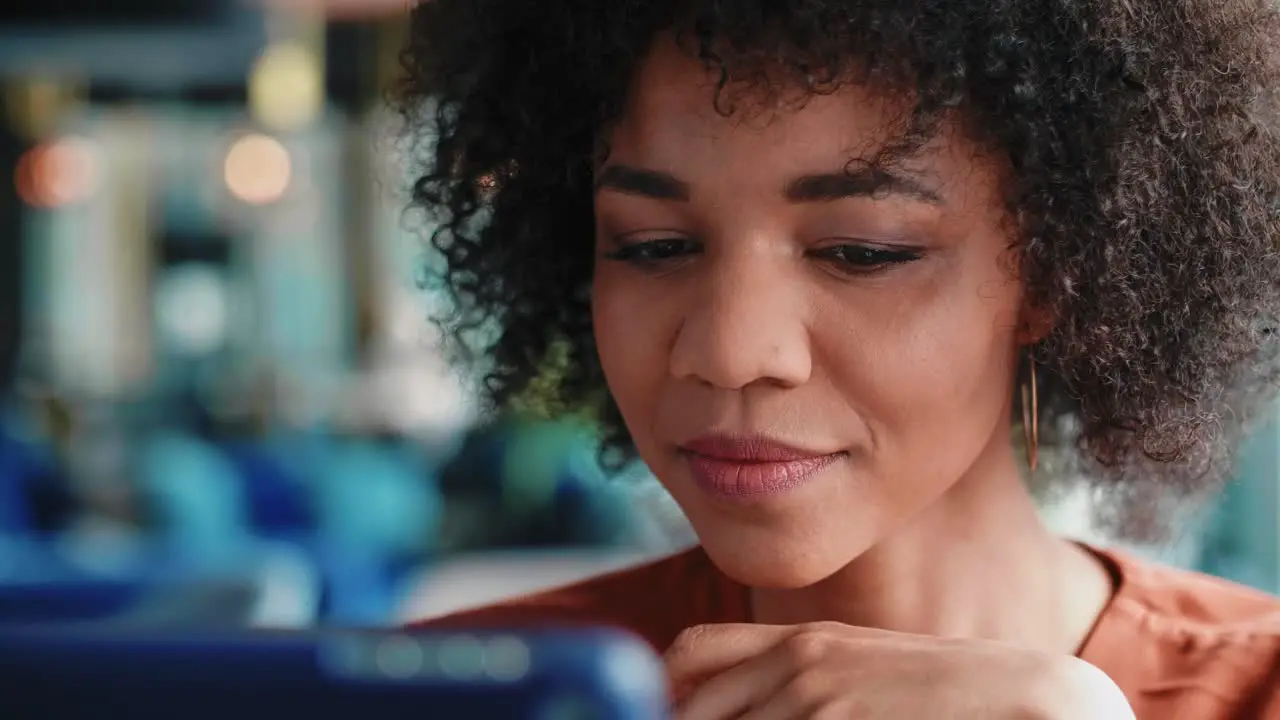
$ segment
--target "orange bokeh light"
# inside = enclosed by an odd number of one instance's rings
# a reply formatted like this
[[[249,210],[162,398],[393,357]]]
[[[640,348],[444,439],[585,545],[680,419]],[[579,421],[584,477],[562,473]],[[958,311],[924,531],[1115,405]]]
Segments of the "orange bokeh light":
[[[38,145],[27,151],[19,160],[15,168],[15,184],[19,197],[30,206],[45,209],[62,207],[87,200],[98,190],[101,177],[100,156],[96,145],[86,138],[68,137]]]
[[[277,140],[266,135],[252,134],[240,138],[232,144],[224,160],[224,181],[231,194],[245,203],[256,205],[263,205],[278,201],[285,195],[292,181],[292,161],[288,150]]]

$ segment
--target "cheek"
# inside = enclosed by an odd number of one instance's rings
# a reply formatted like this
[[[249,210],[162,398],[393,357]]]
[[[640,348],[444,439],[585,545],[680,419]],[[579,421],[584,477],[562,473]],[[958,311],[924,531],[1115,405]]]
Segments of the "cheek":
[[[669,298],[664,299],[623,274],[607,267],[597,269],[592,292],[592,320],[599,359],[610,391],[636,443],[643,446],[650,434],[658,398],[669,366],[667,355],[678,321],[678,313],[674,313]]]
[[[883,469],[896,477],[932,477],[955,479],[1008,422],[1008,385],[1012,370],[1017,289],[1010,285],[981,289],[973,281],[941,286],[898,306],[901,310],[884,307],[878,312],[860,313],[856,321],[862,326],[841,328],[842,349],[831,354],[858,358],[841,365],[863,371],[835,378],[843,395],[863,404],[859,409],[868,421]]]

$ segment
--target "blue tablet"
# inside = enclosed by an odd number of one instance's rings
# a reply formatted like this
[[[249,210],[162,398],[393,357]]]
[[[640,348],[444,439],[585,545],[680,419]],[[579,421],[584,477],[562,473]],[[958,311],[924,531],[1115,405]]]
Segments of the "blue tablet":
[[[426,632],[319,631],[304,633],[167,631],[153,634],[85,627],[0,627],[0,718],[175,720],[250,718],[325,720],[423,720],[427,718],[563,720],[652,720],[668,717],[668,691],[661,661],[642,641],[620,632],[589,630]]]

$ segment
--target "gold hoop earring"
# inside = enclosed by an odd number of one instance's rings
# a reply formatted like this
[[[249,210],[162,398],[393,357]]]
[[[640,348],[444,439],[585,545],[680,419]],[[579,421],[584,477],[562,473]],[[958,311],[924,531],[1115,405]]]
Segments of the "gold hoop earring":
[[[1034,473],[1038,466],[1039,435],[1038,430],[1038,393],[1035,361],[1028,356],[1029,372],[1029,378],[1021,385],[1022,413],[1022,420],[1028,460],[1030,470]]]

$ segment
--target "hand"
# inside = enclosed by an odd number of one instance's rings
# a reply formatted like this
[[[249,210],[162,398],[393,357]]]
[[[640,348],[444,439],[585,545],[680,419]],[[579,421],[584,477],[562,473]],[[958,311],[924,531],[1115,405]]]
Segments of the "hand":
[[[1075,658],[1051,656],[993,642],[914,636],[827,622],[795,626],[772,626],[748,624],[703,625],[684,631],[664,656],[676,695],[678,720],[792,720],[822,718],[834,720],[882,720],[912,718],[1055,720],[1133,720],[1134,714],[1118,687],[1103,672]]]

